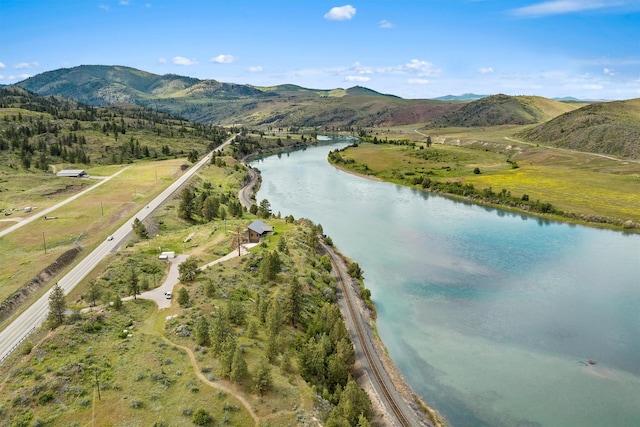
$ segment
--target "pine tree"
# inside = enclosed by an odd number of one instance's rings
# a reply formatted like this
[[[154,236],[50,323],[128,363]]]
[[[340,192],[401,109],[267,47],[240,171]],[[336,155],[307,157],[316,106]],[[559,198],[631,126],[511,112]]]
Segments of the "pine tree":
[[[231,368],[230,379],[235,382],[239,384],[241,383],[243,379],[247,376],[248,372],[247,364],[244,355],[243,351],[241,346],[236,346]]]
[[[195,340],[197,345],[204,346],[210,346],[211,342],[210,337],[210,328],[209,323],[205,317],[201,316],[198,320],[196,324],[195,331]]]
[[[253,390],[260,395],[262,395],[272,387],[272,382],[271,367],[266,359],[267,358],[262,358],[256,368],[252,378],[253,382]]]
[[[189,305],[190,301],[190,297],[188,292],[186,288],[181,288],[178,293],[178,297],[177,299],[178,303],[181,307],[185,307]]]
[[[62,288],[56,283],[52,289],[49,298],[49,311],[47,319],[50,327],[54,328],[62,324],[64,320],[64,315],[66,308],[66,302],[64,292]]]
[[[128,281],[128,285],[129,291],[135,299],[137,299],[136,295],[139,294],[139,281],[137,273],[134,267],[131,267],[131,269]]]
[[[296,276],[294,275],[291,283],[287,289],[284,302],[284,315],[287,322],[294,326],[300,322],[302,310],[302,288]]]
[[[101,290],[99,285],[96,280],[92,280],[88,283],[86,292],[84,297],[86,301],[90,302],[94,307],[96,304],[101,295]]]

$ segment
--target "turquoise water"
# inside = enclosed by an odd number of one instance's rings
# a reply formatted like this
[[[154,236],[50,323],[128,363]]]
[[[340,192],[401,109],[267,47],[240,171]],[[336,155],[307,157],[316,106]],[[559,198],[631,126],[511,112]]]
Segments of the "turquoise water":
[[[453,426],[640,426],[640,237],[553,222],[477,206],[386,183],[364,179],[336,170],[326,162],[327,153],[337,145],[325,145],[257,161],[253,165],[261,169],[263,180],[257,199],[268,198],[274,212],[308,218],[321,225],[341,251],[361,265],[378,310],[378,330],[390,354],[416,393],[442,413]],[[587,365],[589,358],[597,361],[597,365]]]

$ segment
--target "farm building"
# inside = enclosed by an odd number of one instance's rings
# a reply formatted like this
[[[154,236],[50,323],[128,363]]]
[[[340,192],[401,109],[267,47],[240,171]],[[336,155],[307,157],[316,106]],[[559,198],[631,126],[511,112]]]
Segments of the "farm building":
[[[63,169],[56,174],[57,176],[66,177],[86,177],[89,175],[84,171],[86,170],[76,169]]]
[[[265,223],[258,220],[254,220],[248,227],[246,231],[247,239],[249,243],[258,243],[265,235],[273,233],[273,227]]]

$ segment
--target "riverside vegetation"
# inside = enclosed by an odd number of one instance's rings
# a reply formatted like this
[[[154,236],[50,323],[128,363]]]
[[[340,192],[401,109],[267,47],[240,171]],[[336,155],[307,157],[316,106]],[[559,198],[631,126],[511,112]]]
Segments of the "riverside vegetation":
[[[494,135],[484,140],[479,130],[455,130],[439,129],[438,143],[433,142],[436,137],[427,136],[421,141],[405,138],[392,139],[369,134],[362,135],[363,142],[330,153],[328,157],[332,164],[357,173],[404,185],[464,198],[477,203],[493,205],[552,218],[633,231],[640,229],[640,180],[640,163],[592,156],[588,154],[530,145],[505,138],[514,130],[491,130],[502,135],[501,141]]]

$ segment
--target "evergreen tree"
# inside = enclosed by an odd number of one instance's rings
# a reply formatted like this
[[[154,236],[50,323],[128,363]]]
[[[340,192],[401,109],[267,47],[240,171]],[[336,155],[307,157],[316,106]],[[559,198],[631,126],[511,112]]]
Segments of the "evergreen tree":
[[[248,375],[248,369],[246,361],[241,346],[236,346],[231,368],[230,379],[236,383],[240,384],[244,378]]]
[[[148,232],[144,224],[137,218],[135,218],[133,224],[132,223],[132,228],[134,232],[139,238],[143,239],[147,239],[148,237]]]
[[[215,357],[221,353],[227,338],[233,334],[232,328],[224,309],[221,307],[216,313],[213,320],[210,331],[210,338],[212,351]]]
[[[271,367],[268,362],[266,358],[262,358],[256,368],[252,377],[253,383],[253,390],[260,395],[262,395],[272,387],[272,382]]]
[[[290,324],[295,326],[297,324],[301,321],[302,307],[302,298],[303,300],[302,288],[298,280],[297,276],[294,275],[290,284],[286,291],[284,302],[284,314],[286,321]]]
[[[201,316],[196,323],[195,332],[195,340],[197,345],[209,347],[211,343],[210,336],[210,328],[209,323],[205,316]]]
[[[194,211],[194,205],[195,195],[191,187],[185,187],[180,194],[180,203],[178,209],[178,216],[182,219],[189,221],[192,220],[193,215]]]
[[[230,378],[234,356],[236,351],[237,343],[235,336],[231,334],[226,340],[223,347],[223,350],[220,356],[219,372],[218,373],[221,377]]]
[[[88,284],[84,299],[94,306],[96,305],[97,301],[101,296],[101,290],[99,285],[96,280],[91,280]]]
[[[178,303],[181,307],[185,307],[189,305],[190,301],[190,297],[188,292],[186,288],[181,288],[178,293],[178,297],[177,299]]]
[[[62,288],[56,283],[53,287],[50,293],[49,298],[49,311],[47,319],[49,325],[52,329],[62,324],[64,320],[64,315],[66,308],[66,302],[64,292]]]
[[[139,294],[139,280],[135,267],[131,266],[130,274],[128,280],[128,287],[130,294],[135,298],[133,299],[137,299],[136,295]]]

